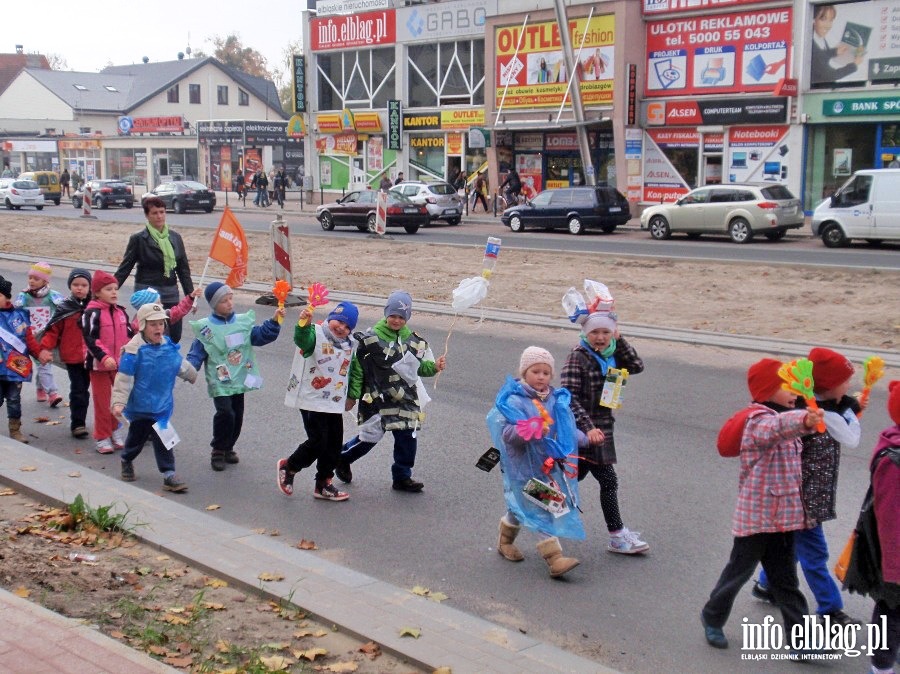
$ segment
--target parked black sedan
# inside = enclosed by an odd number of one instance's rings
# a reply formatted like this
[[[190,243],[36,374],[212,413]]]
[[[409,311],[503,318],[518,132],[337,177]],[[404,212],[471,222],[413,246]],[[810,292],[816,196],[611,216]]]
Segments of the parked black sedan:
[[[612,233],[618,225],[626,223],[631,218],[628,200],[614,188],[606,186],[581,186],[566,188],[545,190],[528,202],[506,209],[501,216],[501,221],[514,232],[522,232],[528,226],[549,229],[564,228],[573,234],[583,234],[587,228],[598,228],[605,233]]]
[[[208,189],[204,184],[194,181],[173,181],[159,185],[142,196],[142,201],[154,196],[160,198],[166,205],[167,209],[171,209],[180,214],[190,210],[202,210],[208,213],[212,212],[216,204],[216,196],[214,191]]]
[[[89,186],[91,190],[91,206],[105,210],[110,206],[123,206],[127,208],[132,208],[134,204],[134,198],[131,187],[119,179],[94,179],[87,182],[72,194],[72,204],[77,210],[83,206],[85,186]]]
[[[352,191],[337,201],[319,206],[316,211],[316,217],[324,231],[330,231],[339,225],[355,225],[359,231],[374,231],[375,227],[378,192],[374,190]],[[387,192],[386,227],[403,227],[408,234],[415,234],[421,226],[426,226],[431,219],[425,205],[417,205],[404,195],[393,192]]]

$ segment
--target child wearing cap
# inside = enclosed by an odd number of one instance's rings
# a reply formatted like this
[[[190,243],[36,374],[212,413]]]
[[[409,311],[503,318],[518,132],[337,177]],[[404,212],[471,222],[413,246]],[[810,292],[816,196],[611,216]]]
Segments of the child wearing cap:
[[[435,359],[427,342],[406,326],[412,312],[412,298],[406,291],[391,292],[384,309],[384,317],[366,332],[353,335],[358,342],[356,358],[351,362],[348,409],[359,399],[358,418],[362,433],[344,444],[335,474],[346,484],[352,481],[351,464],[371,450],[387,430],[394,435],[394,462],[392,466],[393,490],[413,493],[422,491],[424,484],[411,478],[417,449],[417,431],[424,417],[422,407],[427,401],[419,378],[433,376],[445,368],[445,357]]]
[[[227,464],[238,464],[240,459],[234,449],[241,432],[244,410],[244,394],[248,391],[260,389],[263,382],[257,366],[253,347],[263,346],[274,341],[280,333],[280,322],[285,314],[284,308],[276,309],[275,318],[266,320],[260,325],[255,325],[255,312],[250,310],[242,314],[234,314],[233,290],[223,282],[212,282],[204,289],[204,296],[212,311],[209,317],[191,323],[195,337],[186,359],[199,371],[204,366],[209,396],[213,399],[215,409],[211,447],[211,466],[214,471],[224,471]]]
[[[6,402],[10,438],[19,442],[28,444],[28,439],[21,431],[21,392],[22,382],[31,381],[32,363],[29,355],[38,358],[41,354],[40,345],[35,338],[31,327],[29,313],[24,309],[15,306],[12,302],[12,283],[0,275],[0,405]]]
[[[832,623],[844,626],[858,622],[843,611],[843,602],[840,589],[832,576],[828,563],[829,551],[821,523],[836,518],[837,483],[842,446],[853,450],[860,444],[861,430],[858,416],[862,409],[857,399],[847,395],[854,373],[854,366],[844,355],[830,349],[817,347],[812,349],[808,356],[813,365],[814,394],[819,407],[825,411],[826,432],[804,435],[802,439],[803,448],[801,459],[803,503],[807,519],[807,527],[795,533],[795,552],[808,584],[817,602],[817,614],[822,617],[828,616]],[[773,603],[774,599],[769,591],[766,574],[763,569],[751,593],[756,597]]]
[[[50,288],[50,279],[52,275],[52,267],[46,261],[38,261],[30,267],[27,277],[28,287],[19,293],[14,302],[15,307],[24,308],[29,312],[32,329],[36,335],[42,334],[52,316],[54,309],[65,299],[60,293]],[[35,374],[36,397],[38,402],[48,402],[51,407],[56,407],[63,402],[63,398],[59,395],[53,374],[51,362],[38,364]]]
[[[85,364],[87,352],[82,327],[82,317],[90,300],[91,276],[89,271],[76,268],[70,272],[67,283],[71,294],[58,305],[41,338],[41,347],[49,352],[58,348],[60,359],[65,365],[70,383],[70,431],[73,437],[80,439],[88,438],[89,433],[86,427],[86,419],[90,395],[90,376]]]
[[[93,275],[91,283],[92,300],[88,303],[82,318],[82,330],[87,350],[86,367],[89,371],[94,413],[94,428],[93,433],[98,453],[109,454],[124,447],[127,431],[111,412],[111,394],[122,349],[134,335],[125,308],[117,304],[118,296],[118,283],[114,275],[98,269]]]
[[[121,478],[125,481],[135,481],[133,461],[141,452],[147,439],[151,439],[159,472],[163,474],[163,490],[178,493],[187,492],[187,485],[176,476],[174,451],[166,447],[153,425],[162,430],[166,430],[174,408],[173,390],[177,377],[194,384],[198,371],[180,354],[178,346],[166,335],[167,313],[160,302],[142,305],[137,314],[139,331],[124,347],[111,397],[111,410],[116,417],[129,422],[128,432],[121,458]]]
[[[886,623],[886,648],[874,649],[870,660],[873,674],[890,674],[894,671],[893,666],[900,654],[900,555],[896,554],[900,546],[900,379],[888,383],[888,411],[892,424],[883,430],[874,449],[870,463],[875,516],[881,552],[880,577],[869,594],[875,601],[870,624],[881,624],[883,619]]]
[[[619,333],[616,314],[606,310],[590,312],[581,322],[582,332],[579,343],[569,353],[561,373],[561,385],[571,392],[571,404],[578,428],[587,435],[590,444],[581,454],[578,470],[579,482],[591,474],[600,485],[600,502],[609,535],[608,552],[624,554],[639,554],[649,550],[649,545],[640,538],[640,533],[628,529],[622,520],[618,498],[618,480],[614,465],[618,461],[613,433],[615,419],[610,408],[599,404],[609,368],[623,368],[631,375],[642,372],[645,366],[633,346]]]
[[[332,485],[332,480],[343,442],[343,416],[347,398],[350,366],[356,351],[356,341],[350,337],[358,321],[358,308],[350,302],[340,302],[327,316],[324,322],[315,325],[311,324],[312,312],[309,307],[303,309],[294,332],[294,342],[298,348],[295,352],[285,399],[285,406],[299,408],[307,438],[287,459],[277,461],[277,480],[280,490],[286,495],[292,495],[295,474],[315,461],[317,465],[314,498],[342,502],[350,496]]]
[[[519,365],[519,380],[508,377],[486,419],[494,446],[499,448],[507,512],[499,521],[498,553],[507,560],[517,562],[525,558],[514,542],[522,525],[539,535],[538,551],[547,563],[552,578],[561,576],[579,565],[578,559],[563,557],[559,536],[583,540],[585,535],[579,514],[577,472],[575,468],[577,446],[588,446],[587,436],[576,428],[568,390],[551,386],[555,363],[552,355],[542,347],[530,346],[523,351]]]
[[[735,598],[760,561],[768,576],[771,591],[782,613],[786,642],[794,652],[806,650],[805,645],[793,643],[790,638],[796,625],[801,631],[808,604],[800,591],[794,556],[794,534],[805,527],[805,517],[801,493],[801,437],[812,433],[825,414],[823,410],[794,409],[797,395],[783,388],[778,372],[781,362],[766,357],[750,366],[747,379],[754,409],[747,417],[741,442],[738,498],[732,522],[733,545],[730,558],[701,613],[701,620],[708,644],[716,648],[728,648],[728,642],[722,629],[730,614]]]
[[[202,292],[200,288],[196,288],[190,293],[184,296],[179,303],[166,310],[167,316],[166,330],[168,330],[170,325],[180,323],[194,308],[196,299]],[[136,312],[144,305],[161,302],[161,296],[158,290],[148,287],[133,292],[129,300],[130,304]],[[132,322],[132,330],[139,331],[137,316]]]

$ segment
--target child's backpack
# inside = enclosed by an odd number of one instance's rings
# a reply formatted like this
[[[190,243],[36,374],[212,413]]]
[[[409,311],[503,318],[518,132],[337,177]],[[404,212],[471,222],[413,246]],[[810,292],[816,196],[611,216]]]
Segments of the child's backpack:
[[[745,425],[748,418],[757,408],[749,406],[740,410],[733,415],[724,423],[719,432],[717,439],[717,448],[720,456],[727,458],[739,457],[741,446],[741,442]]]
[[[883,583],[881,560],[881,549],[874,506],[874,495],[870,477],[870,484],[863,502],[855,529],[847,545],[850,549],[849,559],[845,569],[839,569],[845,573],[839,577],[843,582],[843,589],[863,595],[869,594]],[[869,468],[872,477],[880,461],[892,451],[897,451],[897,447],[886,447],[876,454]],[[840,559],[835,571],[840,568]]]

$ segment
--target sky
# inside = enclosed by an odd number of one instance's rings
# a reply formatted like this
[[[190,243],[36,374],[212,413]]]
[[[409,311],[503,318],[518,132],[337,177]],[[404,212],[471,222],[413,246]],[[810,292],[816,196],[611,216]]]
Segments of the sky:
[[[237,33],[244,47],[254,48],[267,59],[269,68],[280,67],[282,51],[289,43],[300,40],[304,0],[264,0],[258,3],[234,0],[201,1],[183,0],[170,3],[124,2],[120,0],[95,0],[87,4],[54,1],[35,9],[29,2],[20,1],[5,3],[0,53],[15,53],[16,45],[22,44],[26,53],[56,54],[65,60],[70,71],[97,72],[109,64],[120,65],[139,63],[145,55],[153,62],[175,60],[179,51],[184,52],[189,45],[193,51],[202,50],[209,56],[215,50],[209,38]]]

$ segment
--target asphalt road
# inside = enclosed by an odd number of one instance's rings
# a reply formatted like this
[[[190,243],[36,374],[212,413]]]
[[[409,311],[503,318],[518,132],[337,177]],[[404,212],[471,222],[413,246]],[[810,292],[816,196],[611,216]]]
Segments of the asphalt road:
[[[771,242],[762,237],[743,245],[734,244],[725,236],[718,237],[706,236],[698,240],[690,240],[679,234],[666,241],[652,240],[647,232],[639,230],[636,218],[610,236],[592,231],[582,236],[573,236],[563,231],[548,232],[533,229],[515,235],[497,219],[481,214],[467,216],[459,226],[451,227],[441,221],[410,235],[399,228],[389,228],[388,235],[400,239],[409,238],[424,242],[482,246],[487,236],[502,236],[504,247],[577,252],[601,252],[607,254],[758,263],[792,264],[896,270],[900,267],[900,244],[870,245],[864,242],[853,242],[848,248],[828,249],[817,239],[813,239],[807,230],[795,230],[780,242]],[[251,206],[235,210],[246,231],[268,231],[277,213],[282,213],[294,235],[323,235],[340,238],[358,238],[364,236],[353,227],[340,227],[328,233],[322,231],[313,214],[313,206],[301,212],[296,202],[289,202],[283,211],[275,207],[260,209]],[[224,199],[220,198],[216,211],[211,214],[193,212],[183,215],[169,214],[167,221],[176,228],[193,227],[214,229],[220,220]],[[137,204],[133,209],[115,208],[92,211],[99,221],[145,222],[142,210]],[[64,202],[60,207],[48,206],[39,214],[52,217],[71,217],[79,212]],[[15,213],[22,215],[38,213],[24,209]],[[0,211],[1,223],[4,211]]]
[[[513,627],[626,672],[782,672],[788,668],[783,662],[741,660],[741,619],[758,624],[771,610],[743,592],[725,629],[733,647],[721,652],[706,646],[697,615],[731,551],[730,520],[735,498],[738,463],[718,457],[713,444],[719,424],[746,401],[745,370],[756,355],[642,340],[634,344],[646,362],[646,372],[630,381],[624,408],[617,413],[616,441],[619,452],[620,501],[626,525],[643,533],[652,550],[646,556],[626,557],[605,552],[606,539],[596,483],[581,483],[587,541],[563,541],[565,553],[580,558],[581,565],[562,580],[551,580],[528,531],[519,536],[526,561],[513,565],[496,554],[497,521],[504,511],[500,474],[476,470],[474,463],[490,442],[483,420],[506,374],[514,371],[523,347],[537,343],[552,350],[560,366],[577,337],[574,331],[458,321],[450,342],[449,365],[437,384],[427,383],[432,396],[414,475],[426,484],[422,494],[403,494],[390,490],[391,439],[387,439],[355,465],[350,501],[334,504],[312,499],[314,470],[297,475],[294,498],[285,498],[275,485],[275,460],[287,455],[304,437],[298,413],[281,404],[292,347],[290,329],[297,315],[294,309],[278,342],[256,351],[266,383],[262,391],[248,394],[244,431],[238,447],[242,463],[219,474],[209,470],[209,446],[213,407],[202,385],[177,384],[174,423],[183,441],[176,449],[179,473],[191,486],[187,495],[168,495],[200,510],[219,504],[213,515],[249,528],[277,529],[286,545],[303,538],[315,540],[323,557],[408,589],[418,584],[447,594],[452,605],[490,620]],[[824,527],[835,557],[851,529],[868,480],[867,460],[879,431],[888,424],[883,386],[874,391],[860,448],[844,451],[839,489],[839,519]],[[56,426],[39,426],[31,420],[48,409],[35,403],[31,384],[23,390],[24,423],[34,445],[117,477],[118,458],[96,454],[91,442],[70,439],[67,420]],[[451,319],[414,313],[411,324],[441,352]],[[136,460],[137,486],[157,492],[161,483],[149,448]],[[847,657],[821,665],[831,672],[859,672],[868,665],[861,657]],[[846,611],[863,619],[871,614],[871,601],[848,595]],[[0,269],[19,288],[24,282],[25,265],[5,262]],[[381,313],[364,307],[359,325],[369,326]],[[250,307],[245,295],[238,295],[238,311]],[[271,307],[256,307],[259,319],[271,315]],[[345,414],[345,436],[352,434],[352,418]],[[65,391],[65,373],[57,370],[58,380]]]

